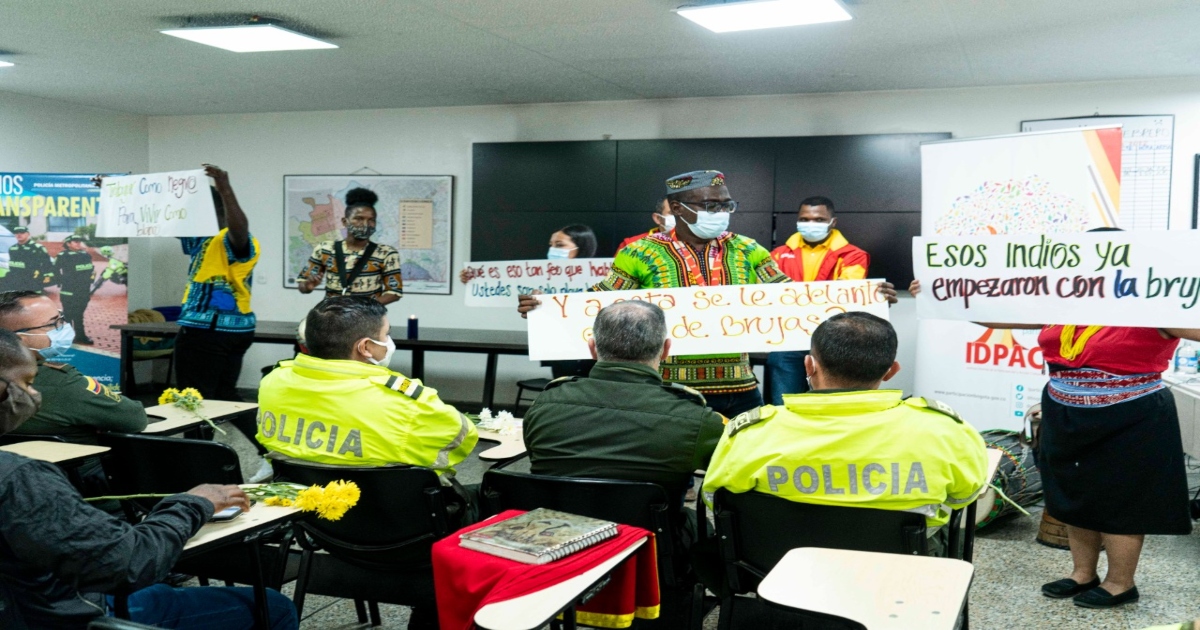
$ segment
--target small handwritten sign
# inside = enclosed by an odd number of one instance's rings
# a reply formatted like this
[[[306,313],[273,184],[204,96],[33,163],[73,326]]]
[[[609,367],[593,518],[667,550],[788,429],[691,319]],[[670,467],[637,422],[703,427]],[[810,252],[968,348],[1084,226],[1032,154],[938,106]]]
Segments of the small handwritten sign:
[[[603,307],[626,300],[643,300],[659,306],[665,313],[672,355],[809,350],[812,333],[820,323],[837,314],[850,311],[865,311],[884,318],[889,315],[881,279],[827,282],[764,284],[574,293],[540,296],[541,305],[528,314],[530,360],[565,360],[591,358],[586,342],[591,337],[594,318]]]
[[[1196,328],[1200,323],[1200,231],[1137,231],[971,237],[915,237],[913,243],[915,275],[923,287],[917,301],[918,317],[996,323],[1057,324]]]
[[[608,276],[611,269],[612,258],[590,258],[592,259],[524,260],[465,263],[464,268],[467,277],[465,305],[471,307],[499,307],[516,308],[519,294],[531,294],[536,290],[546,294],[578,293],[585,291]]]
[[[109,177],[102,178],[97,231],[97,236],[108,237],[211,236],[219,232],[208,178],[203,170],[184,171]]]

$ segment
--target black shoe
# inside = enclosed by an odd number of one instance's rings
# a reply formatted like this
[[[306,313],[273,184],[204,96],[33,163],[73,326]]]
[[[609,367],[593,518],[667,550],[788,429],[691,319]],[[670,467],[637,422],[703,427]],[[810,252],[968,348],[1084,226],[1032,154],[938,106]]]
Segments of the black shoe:
[[[1045,584],[1042,587],[1042,594],[1045,596],[1058,599],[1066,598],[1075,596],[1098,587],[1101,582],[1098,577],[1087,583],[1081,585],[1072,579],[1068,578]]]
[[[1139,599],[1139,593],[1136,586],[1118,595],[1113,595],[1099,586],[1074,597],[1074,605],[1087,608],[1100,609],[1112,608],[1131,603],[1136,603]]]

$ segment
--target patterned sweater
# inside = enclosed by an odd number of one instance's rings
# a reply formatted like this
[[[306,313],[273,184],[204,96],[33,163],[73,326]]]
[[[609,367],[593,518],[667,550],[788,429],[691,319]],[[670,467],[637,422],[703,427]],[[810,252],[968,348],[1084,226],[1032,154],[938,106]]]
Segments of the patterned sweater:
[[[777,266],[766,249],[748,237],[726,232],[698,251],[675,237],[660,232],[641,239],[620,250],[615,257],[610,275],[591,290],[624,290],[787,282],[791,280]],[[748,391],[758,386],[750,367],[748,354],[695,355],[670,357],[660,365],[664,381],[681,383],[707,394],[727,394]]]

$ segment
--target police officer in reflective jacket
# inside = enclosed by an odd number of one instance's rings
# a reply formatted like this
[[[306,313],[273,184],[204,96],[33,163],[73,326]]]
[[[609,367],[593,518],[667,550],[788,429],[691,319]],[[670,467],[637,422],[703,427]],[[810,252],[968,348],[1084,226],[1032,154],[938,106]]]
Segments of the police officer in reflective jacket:
[[[880,390],[880,385],[901,369],[895,360],[897,338],[890,322],[864,312],[851,312],[833,316],[815,329],[810,354],[805,361],[812,392],[785,396],[782,408],[769,405],[731,419],[708,468],[703,487],[706,496],[722,488],[736,493],[756,491],[799,502],[909,511],[924,514],[930,532],[940,536],[930,542],[931,551],[938,552],[949,516],[948,508],[962,508],[974,500],[986,483],[987,456],[981,435],[944,404],[921,398],[903,399],[901,390]]]
[[[41,292],[53,279],[53,264],[49,255],[43,246],[33,241],[27,227],[18,225],[11,230],[18,243],[10,247],[8,272],[4,279],[3,286],[4,290],[33,291]]]
[[[64,249],[54,260],[54,265],[60,287],[60,299],[62,303],[64,317],[74,328],[76,332],[75,343],[91,345],[93,341],[86,335],[84,318],[84,314],[91,297],[90,287],[95,275],[91,253],[87,250],[83,236],[71,235],[63,241]]]

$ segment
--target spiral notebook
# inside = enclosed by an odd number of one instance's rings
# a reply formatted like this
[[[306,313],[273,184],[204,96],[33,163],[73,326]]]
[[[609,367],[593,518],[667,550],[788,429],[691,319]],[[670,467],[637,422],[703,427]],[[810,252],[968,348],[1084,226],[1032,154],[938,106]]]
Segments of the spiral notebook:
[[[616,535],[617,527],[615,523],[542,508],[538,508],[518,516],[460,535],[460,546],[469,549],[528,564],[543,564],[560,559]]]

